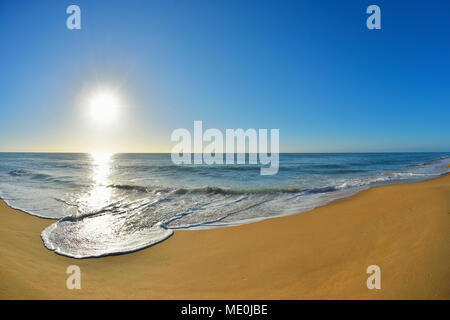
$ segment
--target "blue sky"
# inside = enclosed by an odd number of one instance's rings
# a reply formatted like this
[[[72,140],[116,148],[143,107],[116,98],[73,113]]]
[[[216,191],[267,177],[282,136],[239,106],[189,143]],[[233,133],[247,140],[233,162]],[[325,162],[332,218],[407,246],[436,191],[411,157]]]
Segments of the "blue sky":
[[[170,133],[177,128],[192,129],[194,120],[203,120],[204,128],[279,128],[281,152],[450,151],[450,1],[299,1],[76,1],[4,1],[0,5],[0,151],[94,151],[101,148],[119,152],[169,152],[174,144],[170,140]],[[85,97],[104,87],[118,91],[122,104],[120,121],[107,127],[99,127],[86,116]],[[82,30],[67,30],[66,25],[66,7],[76,3],[81,9]],[[381,7],[381,30],[367,30],[365,9],[373,3]]]

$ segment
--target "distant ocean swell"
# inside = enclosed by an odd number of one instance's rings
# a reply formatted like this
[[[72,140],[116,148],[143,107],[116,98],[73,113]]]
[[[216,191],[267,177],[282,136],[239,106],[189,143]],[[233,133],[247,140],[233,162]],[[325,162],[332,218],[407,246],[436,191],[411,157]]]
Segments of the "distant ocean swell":
[[[98,257],[135,251],[153,245],[170,237],[175,229],[201,229],[242,224],[268,218],[302,212],[377,185],[418,181],[436,177],[449,171],[444,166],[448,161],[449,153],[408,153],[398,154],[387,153],[383,154],[280,154],[280,174],[267,178],[259,175],[259,167],[250,165],[180,166],[172,165],[169,154],[151,155],[28,154],[0,154],[0,196],[11,206],[41,217],[58,220],[42,232],[41,237],[45,246],[56,253],[76,258]]]

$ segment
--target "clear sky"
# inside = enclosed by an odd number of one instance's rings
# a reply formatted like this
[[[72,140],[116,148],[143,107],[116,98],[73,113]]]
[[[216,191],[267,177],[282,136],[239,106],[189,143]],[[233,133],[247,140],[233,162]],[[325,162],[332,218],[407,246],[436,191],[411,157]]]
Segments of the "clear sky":
[[[204,128],[279,128],[281,152],[436,151],[450,151],[450,1],[384,1],[378,0],[362,1],[284,1],[146,0],[140,1],[62,0],[46,1],[0,0],[0,151],[60,151],[169,152],[174,144],[170,140],[171,132],[178,127],[192,130],[194,120],[203,120]],[[119,105],[117,119],[105,125],[94,119],[87,109],[93,95],[106,90],[113,93]],[[66,9],[71,3],[81,7],[81,30],[68,30]],[[371,3],[381,7],[381,30],[368,30],[366,9]]]

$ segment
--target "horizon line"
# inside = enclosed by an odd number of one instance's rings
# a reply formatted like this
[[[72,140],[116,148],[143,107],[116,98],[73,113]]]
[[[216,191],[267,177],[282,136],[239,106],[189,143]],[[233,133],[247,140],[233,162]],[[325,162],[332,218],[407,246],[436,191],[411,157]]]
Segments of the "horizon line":
[[[101,153],[124,154],[171,154],[171,152],[120,152],[98,151],[83,151],[85,152],[77,151],[0,151],[0,153],[25,153],[56,154],[82,154]],[[450,153],[450,151],[319,151],[321,152],[308,151],[302,152],[298,151],[293,152],[277,152],[280,154],[333,154],[333,153],[337,154],[341,153],[344,154],[355,153],[353,154],[364,153]],[[250,154],[249,152],[241,153],[235,152],[232,154]],[[202,153],[196,153],[192,152],[189,154],[204,154]],[[230,154],[228,153],[216,153],[219,154]],[[254,154],[260,154],[258,152]]]

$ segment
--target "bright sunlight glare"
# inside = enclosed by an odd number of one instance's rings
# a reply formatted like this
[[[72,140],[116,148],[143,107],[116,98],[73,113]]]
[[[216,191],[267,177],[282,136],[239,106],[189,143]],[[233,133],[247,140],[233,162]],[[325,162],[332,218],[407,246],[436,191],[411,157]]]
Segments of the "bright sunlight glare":
[[[105,124],[113,122],[118,117],[119,109],[119,103],[118,98],[113,92],[109,91],[104,91],[94,94],[92,97],[89,104],[90,114],[94,121],[101,124]]]

